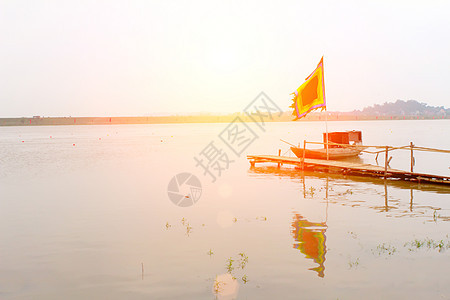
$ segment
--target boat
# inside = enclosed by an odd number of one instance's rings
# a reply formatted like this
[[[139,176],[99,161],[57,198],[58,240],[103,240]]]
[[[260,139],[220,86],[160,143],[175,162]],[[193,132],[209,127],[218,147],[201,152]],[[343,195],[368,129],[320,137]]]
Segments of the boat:
[[[330,132],[328,134],[328,159],[333,160],[337,160],[350,158],[358,156],[365,148],[362,144],[362,132],[354,130],[350,131]],[[323,132],[324,148],[322,149],[305,149],[298,147],[291,147],[291,151],[299,158],[327,159],[326,138],[327,134]]]

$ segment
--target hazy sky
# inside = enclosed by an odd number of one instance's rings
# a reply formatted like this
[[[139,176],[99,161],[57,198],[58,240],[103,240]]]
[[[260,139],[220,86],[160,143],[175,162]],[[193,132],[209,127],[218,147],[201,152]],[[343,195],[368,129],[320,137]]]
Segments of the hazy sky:
[[[0,117],[41,115],[50,116],[122,116],[196,112],[239,112],[262,90],[283,109],[288,110],[293,92],[324,56],[326,94],[329,110],[347,111],[398,99],[414,99],[434,105],[450,107],[450,1],[154,1],[38,1],[0,0]]]

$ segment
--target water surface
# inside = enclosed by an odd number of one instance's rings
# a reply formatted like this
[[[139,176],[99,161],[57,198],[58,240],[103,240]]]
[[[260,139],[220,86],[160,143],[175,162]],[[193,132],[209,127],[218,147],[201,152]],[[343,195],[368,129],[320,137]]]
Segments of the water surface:
[[[267,123],[264,132],[250,123],[258,138],[239,156],[234,154],[217,138],[228,124],[200,124],[18,127],[0,127],[0,299],[233,299],[450,299],[449,266],[450,190],[444,187],[304,172],[292,168],[261,165],[251,168],[245,157],[249,154],[277,154],[279,149],[288,156],[289,146],[281,142],[280,138],[296,144],[305,139],[319,141],[325,125],[318,122]],[[412,142],[420,146],[449,149],[449,120],[329,122],[330,130],[362,130],[364,144],[400,146]],[[190,207],[178,207],[169,200],[167,189],[172,176],[182,172],[194,173],[202,182],[202,193],[198,202]],[[233,161],[215,182],[194,161],[212,140]],[[448,154],[416,153],[416,171],[450,175]],[[409,169],[409,152],[393,152],[392,168]],[[375,164],[374,156],[363,154],[360,161]]]

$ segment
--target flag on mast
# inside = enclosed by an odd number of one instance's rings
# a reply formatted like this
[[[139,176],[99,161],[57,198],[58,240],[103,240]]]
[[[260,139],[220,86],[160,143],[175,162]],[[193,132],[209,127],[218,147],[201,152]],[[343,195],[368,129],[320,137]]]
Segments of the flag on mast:
[[[305,116],[310,112],[317,109],[321,108],[322,110],[326,109],[325,92],[324,77],[323,56],[319,63],[314,71],[306,78],[304,83],[293,93],[294,97],[292,106],[290,107],[295,108],[292,115],[296,116],[294,120],[297,120]]]

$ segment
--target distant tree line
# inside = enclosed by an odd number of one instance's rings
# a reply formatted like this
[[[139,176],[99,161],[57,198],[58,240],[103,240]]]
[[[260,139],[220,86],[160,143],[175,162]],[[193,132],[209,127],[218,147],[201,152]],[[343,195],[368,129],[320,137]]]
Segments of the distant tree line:
[[[386,102],[380,105],[376,104],[372,106],[367,107],[362,110],[356,110],[350,113],[357,115],[387,116],[389,115],[400,116],[450,116],[450,109],[447,109],[443,106],[430,106],[425,103],[422,103],[415,100],[410,100],[406,101],[400,100],[395,101],[397,102]]]

